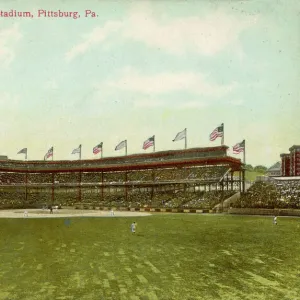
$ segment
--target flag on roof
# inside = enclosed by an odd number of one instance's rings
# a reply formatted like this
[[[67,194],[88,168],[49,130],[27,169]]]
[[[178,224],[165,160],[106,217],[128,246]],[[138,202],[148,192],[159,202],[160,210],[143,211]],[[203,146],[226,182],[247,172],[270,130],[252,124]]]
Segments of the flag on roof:
[[[27,154],[27,148],[24,148],[17,153],[18,154]]]
[[[48,159],[48,158],[53,156],[53,147],[51,147],[46,154],[44,158],[44,159]]]
[[[222,123],[221,125],[214,129],[212,133],[210,135],[210,141],[214,141],[215,140],[219,137],[223,137],[224,127]]]
[[[145,150],[150,147],[154,145],[154,139],[155,139],[153,135],[152,137],[148,138],[143,144],[143,149]]]
[[[97,154],[101,152],[102,150],[103,142],[101,142],[101,143],[94,147],[93,150],[93,154]]]
[[[115,151],[119,150],[125,147],[126,145],[127,147],[127,140],[125,140],[121,142],[115,147]]]
[[[81,153],[81,145],[79,145],[79,147],[74,149],[71,154]]]
[[[174,137],[173,142],[186,138],[186,129],[184,129],[184,130],[178,133],[177,134],[175,138]]]
[[[237,143],[237,144],[233,146],[233,152],[234,154],[238,154],[242,152],[244,152],[245,148],[245,140],[241,141],[243,142]]]

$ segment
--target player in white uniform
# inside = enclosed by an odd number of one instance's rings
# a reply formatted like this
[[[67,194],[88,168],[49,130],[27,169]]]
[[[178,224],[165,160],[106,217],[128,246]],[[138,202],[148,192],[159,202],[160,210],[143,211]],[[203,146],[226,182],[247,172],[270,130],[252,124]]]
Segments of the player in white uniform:
[[[275,225],[277,225],[277,216],[274,216],[273,223]]]
[[[131,232],[134,233],[136,232],[136,224],[134,221],[131,225]]]
[[[28,211],[26,209],[24,212],[24,217],[28,217]]]

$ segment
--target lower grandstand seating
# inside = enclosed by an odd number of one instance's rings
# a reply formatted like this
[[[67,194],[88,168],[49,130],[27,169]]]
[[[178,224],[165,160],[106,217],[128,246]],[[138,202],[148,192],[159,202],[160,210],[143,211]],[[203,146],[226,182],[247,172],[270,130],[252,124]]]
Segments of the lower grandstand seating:
[[[24,184],[25,182],[25,174],[12,172],[0,172],[0,185],[8,185],[13,184],[11,185],[18,184]]]
[[[234,204],[234,207],[265,208],[300,208],[300,180],[275,180],[275,179],[270,182],[257,182],[250,187],[248,191],[244,194],[238,202]]]
[[[207,165],[199,167],[168,168],[148,170],[131,170],[116,172],[77,172],[37,173],[33,172],[26,174],[10,172],[0,172],[0,208],[15,207],[29,207],[40,206],[40,203],[50,204],[54,200],[56,204],[64,206],[72,206],[79,202],[84,206],[100,207],[153,208],[200,208],[211,209],[226,198],[230,196],[232,192],[222,191],[218,184],[230,168],[226,166],[220,166]]]

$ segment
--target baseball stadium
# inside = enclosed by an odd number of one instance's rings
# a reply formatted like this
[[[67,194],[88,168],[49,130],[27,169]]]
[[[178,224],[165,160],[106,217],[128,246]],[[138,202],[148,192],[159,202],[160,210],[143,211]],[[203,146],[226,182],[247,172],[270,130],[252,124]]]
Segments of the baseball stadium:
[[[179,1],[173,0],[117,1],[92,0],[82,1],[16,1],[1,1],[0,17],[0,300],[300,300],[300,117],[299,85],[300,77],[300,38],[299,31],[300,1],[291,0],[263,1]]]
[[[297,215],[299,204],[299,177],[292,176],[290,171],[283,176],[260,179],[248,186],[245,179],[246,167],[240,160],[227,155],[228,146],[223,146],[165,151],[88,160],[58,161],[17,161],[2,157],[0,164],[1,238],[1,286],[0,299],[259,299],[299,299],[300,290],[298,286],[299,241],[294,237],[299,230],[299,220],[295,217],[279,219],[275,227],[270,217],[252,215]],[[296,167],[299,159],[298,146],[293,146],[290,154]],[[135,221],[137,231],[131,231],[130,226]],[[291,164],[288,170],[297,170]],[[283,251],[288,244],[290,251]]]

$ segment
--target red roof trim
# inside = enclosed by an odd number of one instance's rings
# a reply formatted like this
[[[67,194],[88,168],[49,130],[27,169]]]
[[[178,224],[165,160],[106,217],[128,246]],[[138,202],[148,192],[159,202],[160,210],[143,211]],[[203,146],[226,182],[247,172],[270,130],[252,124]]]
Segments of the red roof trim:
[[[99,172],[122,171],[131,170],[154,169],[166,167],[181,167],[197,165],[206,165],[229,164],[232,169],[236,170],[240,170],[242,166],[241,160],[236,158],[228,157],[219,157],[217,158],[204,158],[184,160],[172,161],[164,161],[152,163],[127,164],[115,165],[111,165],[103,166],[95,168],[87,167],[89,168],[84,167],[64,168],[54,169],[46,168],[48,169],[38,170],[6,169],[4,170],[0,168],[0,171],[28,173],[47,173],[80,172]]]
[[[108,160],[117,160],[122,162],[123,160],[127,159],[140,158],[159,157],[163,157],[171,155],[175,155],[183,153],[196,152],[196,153],[203,152],[214,152],[222,150],[226,152],[229,147],[224,145],[222,146],[213,147],[193,148],[181,150],[175,150],[161,151],[149,153],[141,154],[134,154],[125,156],[105,157],[107,158],[96,159],[80,160],[82,161],[76,160],[72,160],[50,161],[29,161],[25,162],[29,165],[32,164],[40,164],[44,162],[44,163],[48,165],[55,164],[62,164],[66,163],[71,164],[78,164],[79,162],[83,163],[85,162],[89,163],[94,161],[95,162],[103,161],[104,162]],[[24,164],[24,161],[12,160],[8,160],[9,162],[13,162],[17,164]],[[7,160],[4,161],[7,162]]]

